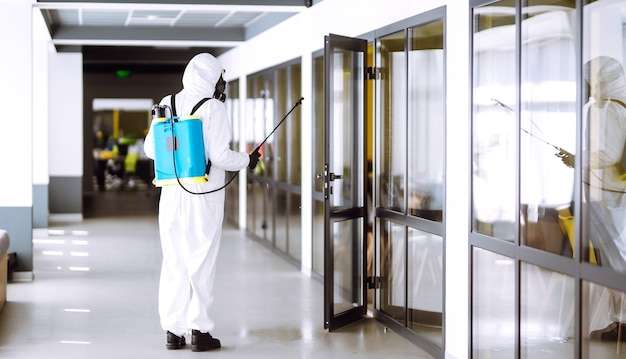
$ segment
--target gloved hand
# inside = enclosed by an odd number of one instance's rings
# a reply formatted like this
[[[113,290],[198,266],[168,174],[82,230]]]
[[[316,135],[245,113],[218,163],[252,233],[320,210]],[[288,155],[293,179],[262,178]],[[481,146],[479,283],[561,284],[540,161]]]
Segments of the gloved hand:
[[[249,163],[248,167],[252,170],[254,170],[257,165],[257,164],[261,155],[258,151],[258,149],[257,149],[250,154],[249,155]]]
[[[554,155],[558,157],[562,160],[562,161],[567,167],[574,168],[574,160],[575,156],[566,150],[560,149],[560,151]]]

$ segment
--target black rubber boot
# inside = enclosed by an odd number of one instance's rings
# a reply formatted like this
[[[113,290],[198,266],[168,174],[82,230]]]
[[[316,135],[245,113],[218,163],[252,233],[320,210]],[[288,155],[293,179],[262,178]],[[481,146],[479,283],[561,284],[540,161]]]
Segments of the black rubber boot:
[[[192,351],[197,352],[206,351],[220,348],[221,344],[219,340],[212,337],[210,333],[203,333],[197,330],[192,330],[192,342],[191,347]]]
[[[180,337],[168,331],[167,332],[167,341],[166,348],[170,350],[183,348],[186,344],[185,337],[181,335]]]

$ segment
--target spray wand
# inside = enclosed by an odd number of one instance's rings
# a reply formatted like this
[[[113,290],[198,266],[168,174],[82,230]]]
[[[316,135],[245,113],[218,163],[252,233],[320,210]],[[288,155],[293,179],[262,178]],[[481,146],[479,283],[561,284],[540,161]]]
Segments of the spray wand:
[[[573,159],[574,155],[566,150],[553,144],[542,138],[537,136],[536,135],[521,127],[520,128],[521,130],[529,135],[534,138],[545,144],[555,148],[559,152],[554,155],[558,157],[562,160],[565,165],[569,167],[573,167],[573,164],[568,160]],[[504,108],[509,112],[513,114],[516,113],[509,106],[503,103],[495,98],[491,98],[492,101],[496,102],[496,104]]]

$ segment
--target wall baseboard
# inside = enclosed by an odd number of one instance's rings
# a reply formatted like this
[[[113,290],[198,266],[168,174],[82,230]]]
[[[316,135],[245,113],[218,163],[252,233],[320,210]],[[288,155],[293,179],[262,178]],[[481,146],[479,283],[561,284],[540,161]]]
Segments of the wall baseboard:
[[[59,214],[74,213],[82,213],[82,203],[83,199],[82,190],[82,176],[49,176],[48,193],[49,197],[48,199],[49,213]]]
[[[82,213],[64,213],[62,214],[49,214],[49,222],[82,222],[83,218],[83,217]]]
[[[13,272],[13,274],[12,278],[13,282],[29,282],[33,281],[34,276],[32,271],[15,271],[17,272]]]

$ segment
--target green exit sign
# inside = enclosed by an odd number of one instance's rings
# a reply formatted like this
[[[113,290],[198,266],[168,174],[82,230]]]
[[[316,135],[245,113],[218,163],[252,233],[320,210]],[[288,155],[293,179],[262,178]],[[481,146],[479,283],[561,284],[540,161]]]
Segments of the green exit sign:
[[[131,71],[129,70],[116,70],[116,77],[121,78],[126,78],[130,77],[131,73]]]

